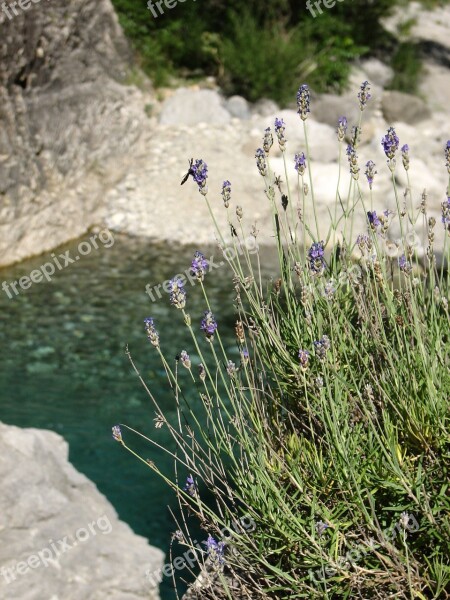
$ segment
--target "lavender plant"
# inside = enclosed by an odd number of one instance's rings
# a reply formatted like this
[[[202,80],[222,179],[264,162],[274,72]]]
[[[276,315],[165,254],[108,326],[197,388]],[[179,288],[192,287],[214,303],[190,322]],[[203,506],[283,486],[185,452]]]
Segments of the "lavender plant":
[[[155,406],[158,426],[169,428],[176,450],[159,446],[157,430],[149,442],[174,457],[175,477],[169,480],[154,463],[147,464],[173,488],[182,511],[174,541],[194,551],[203,571],[202,582],[192,589],[189,597],[270,599],[313,598],[381,598],[427,599],[450,598],[450,382],[448,290],[449,286],[450,182],[442,205],[441,224],[429,213],[425,193],[417,211],[400,206],[395,176],[399,139],[393,127],[382,140],[392,181],[396,212],[373,204],[375,163],[366,163],[369,199],[360,182],[357,150],[365,105],[370,101],[369,83],[363,82],[358,97],[362,116],[347,148],[349,162],[347,202],[338,193],[327,236],[320,240],[307,135],[307,118],[312,110],[308,87],[302,84],[297,95],[298,113],[304,129],[306,154],[296,153],[297,189],[286,181],[286,193],[270,167],[273,135],[266,129],[263,147],[256,151],[256,161],[272,211],[279,269],[271,282],[262,281],[259,256],[254,261],[243,244],[247,226],[241,208],[233,218],[231,183],[224,181],[220,206],[211,207],[208,196],[207,167],[203,160],[196,161],[192,176],[209,208],[222,250],[226,242],[215,218],[215,210],[225,210],[235,233],[231,242],[245,252],[223,253],[233,273],[236,314],[236,342],[241,360],[236,366],[221,338],[220,307],[211,307],[207,296],[208,266],[202,253],[196,252],[191,265],[204,294],[203,318],[194,327],[188,295],[178,280],[171,281],[171,302],[190,333],[200,365],[193,365],[186,349],[173,365],[163,354],[164,343],[151,316],[145,320],[146,333],[165,370],[178,412],[175,424],[166,418],[144,380],[140,378]],[[187,515],[195,515],[208,538],[203,549],[196,548],[189,531]],[[122,425],[113,427],[113,438],[132,453],[133,435],[143,435]],[[277,119],[274,128],[285,165],[288,136],[283,122]],[[411,242],[411,232],[425,222],[428,245],[422,250]],[[390,234],[396,221],[401,233],[402,252],[394,256],[390,251]],[[313,228],[305,221],[306,170],[314,216]],[[337,125],[339,152],[346,136],[347,120],[343,116]],[[434,245],[437,226],[444,227],[444,246],[439,254]],[[365,215],[365,230],[353,234],[355,213]],[[403,169],[409,171],[409,147],[402,146]],[[450,140],[441,156],[450,173]],[[186,389],[195,388],[199,401],[194,409]],[[186,370],[178,373],[178,361]]]

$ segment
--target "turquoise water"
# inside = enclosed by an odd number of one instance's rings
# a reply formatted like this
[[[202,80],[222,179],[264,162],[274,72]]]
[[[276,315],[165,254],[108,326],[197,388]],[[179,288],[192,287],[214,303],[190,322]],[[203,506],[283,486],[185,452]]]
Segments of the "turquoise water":
[[[165,375],[152,345],[147,341],[142,320],[149,315],[154,317],[161,336],[161,345],[168,359],[172,361],[183,348],[188,350],[194,365],[198,363],[180,313],[169,304],[167,295],[153,304],[145,292],[145,285],[161,283],[189,267],[195,248],[174,249],[164,245],[158,246],[116,235],[115,242],[110,249],[102,246],[55,274],[51,282],[34,283],[31,288],[10,299],[0,289],[0,385],[1,421],[19,426],[51,429],[59,433],[69,442],[71,462],[94,482],[115,507],[120,517],[152,544],[167,552],[171,534],[176,528],[168,508],[177,509],[177,503],[169,488],[148,468],[133,457],[111,438],[111,425],[125,423],[163,444],[171,444],[164,429],[154,429],[155,413],[150,401],[135,375],[125,354],[126,343],[139,369],[169,418],[175,415],[173,398],[166,384]],[[217,316],[223,337],[231,353],[238,353],[234,342],[233,287],[228,269],[224,266],[207,276],[206,284],[211,305]],[[52,259],[48,254],[0,271],[0,283],[15,281]],[[173,473],[173,462],[160,451],[136,439],[135,447],[169,474]],[[188,310],[196,327],[206,306],[200,288],[188,286]],[[161,595],[163,600],[172,600],[171,581],[164,580]],[[69,250],[73,257],[79,240],[55,251],[56,255]],[[202,249],[208,257],[219,252]]]

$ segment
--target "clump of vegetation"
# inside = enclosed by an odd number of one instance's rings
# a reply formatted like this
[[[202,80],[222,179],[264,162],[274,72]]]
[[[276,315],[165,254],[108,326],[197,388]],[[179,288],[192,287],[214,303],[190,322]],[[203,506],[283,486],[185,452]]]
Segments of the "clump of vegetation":
[[[295,155],[296,182],[287,182],[285,123],[276,118],[273,131],[267,129],[255,159],[271,209],[279,266],[271,282],[262,281],[259,254],[252,255],[244,241],[250,231],[256,241],[259,233],[247,223],[241,207],[233,209],[232,184],[225,180],[222,190],[223,207],[211,207],[208,198],[208,167],[203,160],[192,161],[189,173],[209,207],[214,224],[216,210],[226,210],[233,230],[233,245],[227,248],[222,230],[216,228],[221,249],[233,272],[236,318],[235,333],[241,363],[235,364],[221,338],[222,322],[207,293],[208,263],[199,251],[195,255],[190,269],[204,292],[203,318],[199,318],[179,277],[170,282],[174,317],[191,332],[192,347],[181,351],[175,363],[166,359],[163,348],[171,342],[160,338],[154,318],[145,320],[146,333],[165,370],[177,410],[174,420],[165,415],[147,387],[157,413],[155,436],[147,441],[158,446],[158,427],[167,427],[172,435],[176,477],[171,481],[153,462],[148,465],[174,489],[182,512],[173,542],[187,546],[204,570],[202,586],[191,598],[313,599],[362,598],[444,599],[450,597],[450,335],[448,301],[449,283],[450,187],[444,190],[440,223],[428,213],[426,193],[416,211],[410,185],[400,200],[395,174],[398,169],[409,171],[409,147],[401,144],[392,126],[382,140],[396,211],[373,205],[372,190],[376,185],[376,167],[371,160],[365,166],[365,184],[361,183],[357,144],[365,107],[370,100],[369,83],[364,82],[358,95],[362,116],[345,151],[349,160],[348,194],[341,198],[338,187],[326,237],[321,239],[308,146],[309,87],[302,84],[297,95],[299,122],[304,129],[305,152]],[[272,144],[278,144],[286,166],[285,183],[271,169]],[[208,537],[203,547],[194,543],[187,523],[194,514]],[[133,431],[116,425],[113,437],[132,452]],[[347,134],[347,121],[343,116],[338,122],[336,147],[340,154]],[[365,215],[365,230],[354,231],[355,212]],[[450,175],[450,140],[443,151],[442,160]],[[436,228],[444,228],[444,247],[435,248]],[[397,223],[401,236],[394,249],[390,237]],[[198,403],[189,402],[188,389],[197,389]],[[419,227],[425,227],[426,245],[422,248]]]
[[[371,3],[360,0],[349,2],[337,2],[333,8],[322,7],[320,14],[314,7],[315,18],[303,5],[293,0],[270,0],[264,3],[253,0],[243,3],[236,0],[216,0],[206,8],[201,2],[186,1],[169,10],[162,4],[164,12],[155,18],[142,0],[113,0],[122,26],[135,47],[140,65],[157,86],[166,85],[174,76],[195,77],[213,75],[227,92],[241,94],[251,100],[269,97],[281,103],[289,102],[295,92],[295,80],[307,78],[316,91],[339,90],[345,85],[352,60],[373,52],[386,50],[392,40],[379,23],[382,16],[386,16],[396,5],[395,1],[381,0]]]

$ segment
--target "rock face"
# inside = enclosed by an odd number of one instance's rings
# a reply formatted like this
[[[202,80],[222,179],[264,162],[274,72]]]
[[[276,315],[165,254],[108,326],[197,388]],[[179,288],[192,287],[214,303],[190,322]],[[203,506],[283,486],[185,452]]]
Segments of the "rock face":
[[[49,431],[19,428],[0,424],[0,475],[2,483],[0,502],[0,598],[26,600],[77,600],[84,598],[91,600],[159,600],[158,591],[150,588],[145,573],[149,569],[153,572],[162,567],[163,553],[149,545],[145,539],[133,533],[129,526],[119,520],[114,509],[94,485],[68,462],[68,445],[58,434]]]
[[[0,15],[0,266],[49,249],[80,235],[95,222],[101,202],[104,186],[120,177],[121,171],[111,160],[127,151],[139,135],[136,103],[130,100],[138,92],[120,85],[128,70],[130,53],[109,0],[74,0],[69,3],[64,0],[28,4],[27,11],[18,7]]]

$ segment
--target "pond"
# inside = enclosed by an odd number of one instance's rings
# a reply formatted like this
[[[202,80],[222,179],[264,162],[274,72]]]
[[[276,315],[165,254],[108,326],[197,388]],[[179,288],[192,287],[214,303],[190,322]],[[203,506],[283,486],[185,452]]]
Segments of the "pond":
[[[19,426],[50,429],[62,435],[69,443],[71,462],[96,484],[114,506],[120,517],[136,532],[167,553],[171,535],[176,528],[168,507],[176,512],[177,502],[172,492],[160,478],[116,443],[111,436],[112,424],[124,423],[157,440],[161,444],[171,444],[165,429],[155,429],[155,412],[150,400],[137,378],[125,353],[127,345],[138,368],[167,415],[175,415],[175,405],[156,351],[146,338],[143,321],[146,316],[154,317],[160,336],[161,346],[168,360],[173,360],[182,349],[188,350],[194,365],[198,364],[190,337],[180,312],[169,304],[168,294],[153,293],[154,303],[144,289],[165,281],[189,268],[195,248],[150,244],[144,240],[115,235],[113,246],[101,247],[55,273],[51,280],[35,283],[11,298],[0,290],[0,371],[1,421]],[[235,341],[232,275],[226,265],[209,273],[205,282],[211,306],[216,315],[225,345],[230,349],[230,358],[239,356]],[[17,281],[50,260],[50,254],[34,258],[0,271],[0,283]],[[200,287],[187,284],[188,310],[196,327],[206,308]],[[151,445],[136,439],[136,448],[168,473],[173,473],[173,460]],[[173,600],[171,580],[164,579],[161,588],[161,600]],[[53,252],[56,256],[69,250],[71,256],[75,255],[80,239]],[[206,257],[219,256],[218,248],[202,249]]]

